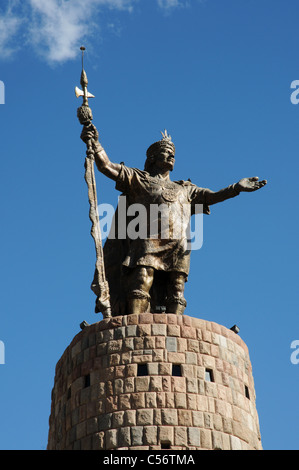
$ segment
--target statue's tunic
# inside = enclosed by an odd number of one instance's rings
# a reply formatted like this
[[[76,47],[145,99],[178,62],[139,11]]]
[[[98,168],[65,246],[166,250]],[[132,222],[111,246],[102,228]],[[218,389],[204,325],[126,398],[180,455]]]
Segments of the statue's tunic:
[[[141,206],[131,206],[138,203],[145,209],[139,213],[138,228],[139,236],[135,237],[137,230],[130,233],[130,224],[128,224],[128,239],[127,252],[122,264],[130,269],[139,266],[148,266],[160,271],[170,272],[175,271],[181,272],[188,276],[190,264],[190,245],[188,248],[188,227],[191,213],[202,212],[209,214],[209,205],[216,203],[238,194],[233,185],[216,193],[204,188],[200,188],[188,181],[178,181],[174,182],[164,178],[159,175],[153,176],[144,171],[122,165],[120,172],[116,181],[116,187],[126,198],[127,208],[132,207],[132,213]]]
[[[235,196],[239,194],[233,185],[216,192],[204,188],[200,188],[188,181],[179,181],[173,182],[158,175],[154,177],[146,172],[123,165],[116,180],[116,189],[120,191],[125,198],[125,204],[119,203],[114,219],[114,236],[108,236],[103,249],[106,278],[109,284],[111,307],[114,316],[126,314],[126,301],[129,290],[130,278],[135,266],[150,266],[156,270],[153,285],[150,293],[151,297],[152,309],[157,305],[163,305],[166,289],[166,279],[169,272],[183,272],[187,281],[190,264],[190,250],[187,244],[187,233],[186,228],[191,215],[198,209],[206,214],[210,213],[209,206]],[[170,209],[169,226],[165,228],[161,222],[162,217],[160,213],[153,217],[150,209],[162,207]],[[132,214],[143,206],[146,213],[145,222],[143,216],[137,215],[139,227],[136,227],[136,214],[135,217],[135,231],[131,232],[130,227],[132,220],[126,215],[132,208]],[[97,270],[91,287],[96,295],[101,295],[96,281]],[[125,227],[119,226],[125,223]]]

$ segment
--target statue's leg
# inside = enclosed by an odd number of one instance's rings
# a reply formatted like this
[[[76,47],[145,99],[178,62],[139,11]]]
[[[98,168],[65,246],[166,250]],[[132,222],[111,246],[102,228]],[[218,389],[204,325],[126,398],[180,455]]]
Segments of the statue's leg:
[[[134,268],[132,273],[130,274],[129,289],[127,297],[127,313],[130,314],[136,313],[134,314],[144,313],[148,312],[150,307],[150,296],[149,292],[153,283],[154,275],[154,269],[150,267],[140,266]]]
[[[184,273],[176,272],[172,272],[169,276],[167,288],[167,292],[166,313],[174,313],[179,315],[183,314],[186,307],[187,303],[184,297],[184,289],[186,280],[186,276]]]

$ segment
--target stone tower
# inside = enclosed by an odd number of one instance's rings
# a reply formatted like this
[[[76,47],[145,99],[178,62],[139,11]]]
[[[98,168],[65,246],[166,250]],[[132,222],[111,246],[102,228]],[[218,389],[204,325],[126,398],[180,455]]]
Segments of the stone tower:
[[[247,346],[236,333],[218,324],[184,315],[166,314],[133,314],[105,319],[86,327],[76,335],[57,363],[52,398],[49,432],[48,449],[109,450],[210,449],[237,450],[262,449],[260,435],[258,417],[255,404],[255,389]]]

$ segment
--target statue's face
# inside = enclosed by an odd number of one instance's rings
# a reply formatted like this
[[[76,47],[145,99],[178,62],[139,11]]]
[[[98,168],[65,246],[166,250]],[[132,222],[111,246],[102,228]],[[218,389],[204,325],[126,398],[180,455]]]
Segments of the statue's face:
[[[172,171],[174,167],[175,162],[175,158],[174,154],[173,149],[169,147],[166,147],[161,149],[159,153],[156,154],[155,159],[155,166],[161,170],[165,170]]]

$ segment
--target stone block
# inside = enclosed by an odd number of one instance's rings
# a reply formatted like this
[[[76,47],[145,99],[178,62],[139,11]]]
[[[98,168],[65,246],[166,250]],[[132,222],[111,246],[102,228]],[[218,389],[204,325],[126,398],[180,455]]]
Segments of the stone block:
[[[157,426],[145,426],[144,431],[144,444],[147,445],[155,445],[158,443],[157,438],[157,430],[158,430]]]
[[[159,408],[163,408],[165,407],[166,399],[165,392],[158,392],[156,393],[156,397],[157,407]]]
[[[174,430],[175,428],[167,426],[159,426],[158,429],[158,434],[159,442],[174,444]]]
[[[197,398],[196,394],[190,394],[190,393],[186,395],[187,399],[187,408],[190,410],[197,410]]]
[[[172,324],[176,325],[178,322],[179,317],[177,315],[173,314],[168,314],[167,313],[166,318],[168,324]]]
[[[167,351],[172,352],[177,352],[177,341],[176,337],[166,337],[166,347]]]
[[[157,407],[157,403],[156,394],[155,392],[147,392],[149,393],[145,393],[145,403],[147,408],[155,408]]]
[[[174,399],[175,394],[171,392],[166,392],[165,395],[165,407],[170,408],[175,408]]]
[[[157,349],[153,350],[152,360],[155,362],[163,362],[165,359],[166,350],[165,352],[163,347],[162,349]]]
[[[187,339],[179,337],[177,337],[177,352],[180,352],[185,353],[185,352],[187,349]]]
[[[131,405],[132,409],[145,408],[145,395],[142,391],[142,393],[135,393],[131,394]]]
[[[126,334],[126,327],[119,327],[114,330],[114,338],[115,340],[120,339],[121,339],[125,338]]]
[[[123,393],[124,389],[124,383],[123,379],[116,379],[114,382],[114,391],[115,395],[117,395]]]
[[[137,376],[137,364],[128,364],[124,367],[126,367],[126,376],[129,377],[133,377]]]
[[[197,365],[198,359],[198,357],[196,353],[194,352],[186,351],[185,356],[185,360],[186,364],[192,364]]]
[[[205,429],[200,429],[201,448],[209,450],[212,449],[212,434],[211,430]]]
[[[213,414],[211,413],[205,412],[204,415],[204,424],[205,428],[209,429],[213,429]]]
[[[110,412],[117,411],[118,409],[118,396],[114,397],[115,396],[109,396],[111,397],[107,397],[105,401],[105,406],[106,412]]]
[[[137,409],[136,420],[136,424],[144,426],[153,424],[153,409],[139,409],[138,411]]]
[[[139,377],[136,377],[135,380],[135,390],[136,392],[140,392],[149,391],[150,379],[150,377],[148,376],[143,376]]]
[[[185,377],[171,377],[172,387],[172,391],[177,392],[186,392],[186,381]]]
[[[142,337],[138,337],[134,338],[134,349],[137,350],[143,350],[144,346],[144,338]]]
[[[187,350],[191,352],[198,353],[199,351],[199,341],[196,339],[187,339]]]
[[[126,410],[131,408],[131,404],[130,400],[131,396],[130,394],[123,394],[119,396],[119,409],[122,410]]]
[[[167,363],[163,362],[158,364],[159,368],[159,375],[165,375],[170,376],[172,373],[172,363]]]
[[[139,320],[139,315],[137,314],[129,314],[131,315],[127,315],[127,325],[137,325]]]
[[[186,379],[186,391],[189,393],[194,393],[194,394],[198,393],[198,382],[197,378],[190,378],[190,376],[187,376]]]
[[[146,313],[142,314],[139,314],[138,323],[141,324],[151,324],[153,321],[153,315],[150,313]]]
[[[137,329],[137,325],[135,324],[133,325],[128,325],[126,328],[126,337],[136,337]]]
[[[166,336],[166,324],[152,324],[152,335],[155,336]]]
[[[151,349],[151,350],[155,348],[156,338],[151,336],[147,336],[145,337],[144,338],[144,345],[145,349]]]
[[[117,411],[119,412],[112,413],[112,426],[113,428],[117,428],[123,426],[124,424],[124,411]]]
[[[174,352],[168,352],[167,355],[168,362],[174,363],[177,364],[184,364],[185,362],[185,355],[184,353]]]
[[[182,326],[181,331],[181,335],[183,338],[187,338],[196,339],[197,337],[196,329],[192,327],[186,326]]]
[[[129,427],[121,427],[118,432],[118,447],[126,447],[131,445],[131,428]]]
[[[92,435],[92,450],[103,450],[104,448],[105,443],[104,439],[105,437],[105,433],[103,432],[98,432]]]
[[[188,326],[189,328],[192,324],[192,318],[188,316],[185,316],[185,314],[182,318],[182,323],[184,326],[184,327]]]
[[[242,443],[240,439],[238,437],[230,435],[231,450],[242,450]]]
[[[167,318],[168,314],[153,314],[153,321],[156,323],[161,323],[166,324],[167,322]]]
[[[175,401],[175,407],[178,409],[183,408],[187,408],[187,403],[186,394],[184,393],[175,393],[175,397],[174,395]]]
[[[223,444],[222,433],[217,431],[212,430],[212,446],[214,450],[223,450],[224,448]]]
[[[123,316],[117,316],[109,319],[109,328],[113,329],[117,328],[117,327],[122,325],[123,321]]]
[[[143,426],[134,426],[132,427],[131,428],[131,445],[134,446],[142,446],[143,442]]]
[[[205,355],[209,355],[211,350],[211,345],[208,343],[201,341],[199,341],[199,349],[200,353]]]
[[[172,337],[179,337],[180,335],[180,327],[181,326],[177,325],[168,324],[167,329],[167,336]]]
[[[159,425],[161,425],[162,424],[161,409],[154,409],[154,424]]]
[[[165,425],[176,426],[178,423],[178,413],[176,409],[162,409],[161,412],[162,424]]]
[[[118,378],[122,378],[122,379],[126,377],[126,369],[124,365],[120,366],[116,366],[115,369],[115,376],[116,380]],[[119,358],[121,357],[119,356],[118,356]]]
[[[131,393],[135,391],[135,377],[127,377],[124,381],[124,393],[127,393],[125,394]]]
[[[159,371],[159,365],[156,361],[155,363],[148,363],[147,368],[148,366],[148,372],[150,376],[154,375],[158,375]]]
[[[174,445],[179,446],[187,446],[188,443],[187,438],[187,429],[186,427],[178,426],[174,428]]]
[[[123,340],[123,346],[122,350],[125,351],[130,351],[134,350],[134,337],[128,337]]]
[[[192,422],[193,426],[202,428],[203,426],[204,428],[204,423],[203,412],[199,411],[192,411]]]
[[[191,410],[179,409],[178,412],[178,424],[181,426],[188,426],[186,427],[192,426],[192,414]]]
[[[106,449],[113,449],[117,448],[118,444],[118,430],[116,429],[111,429],[107,430],[105,435],[106,445]]]
[[[200,429],[196,427],[188,427],[188,439],[189,445],[197,447],[200,447]]]
[[[163,391],[167,392],[171,391],[172,387],[171,377],[169,376],[162,376],[162,387]]]
[[[136,410],[126,410],[124,413],[124,424],[127,426],[135,426],[136,424]]]
[[[162,391],[162,377],[158,376],[156,377],[150,377],[150,391],[156,392],[158,391]]]
[[[137,330],[136,334],[138,337],[149,336],[151,335],[151,325],[149,324],[142,324],[144,325],[139,325],[137,326]]]
[[[215,430],[218,431],[222,432],[223,430],[223,423],[221,415],[215,413],[213,417],[213,425]]]
[[[145,363],[152,362],[152,356],[148,354],[141,354],[132,357],[132,361],[134,361],[136,363]]]

